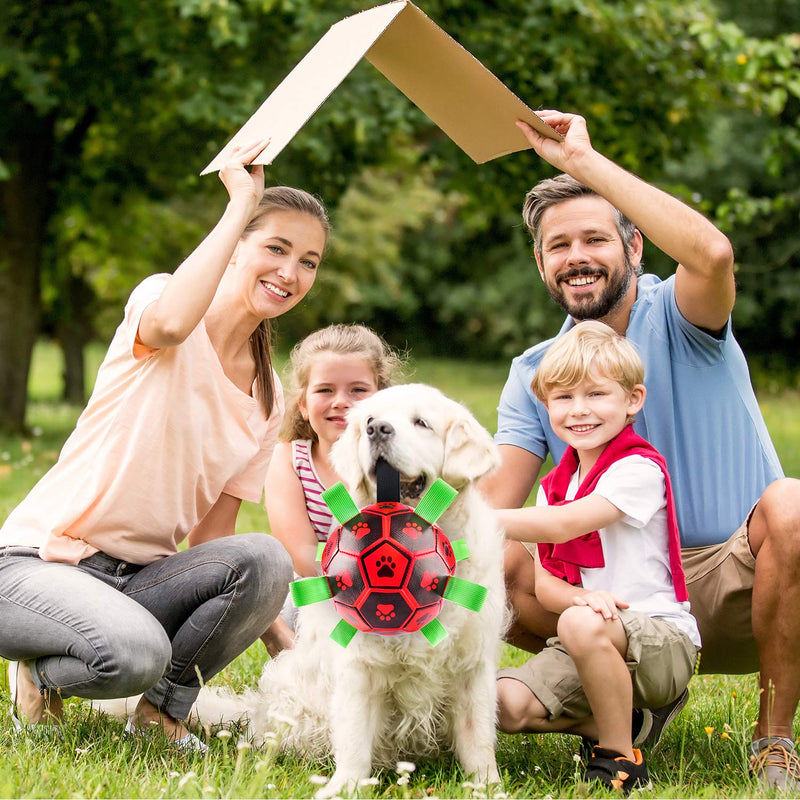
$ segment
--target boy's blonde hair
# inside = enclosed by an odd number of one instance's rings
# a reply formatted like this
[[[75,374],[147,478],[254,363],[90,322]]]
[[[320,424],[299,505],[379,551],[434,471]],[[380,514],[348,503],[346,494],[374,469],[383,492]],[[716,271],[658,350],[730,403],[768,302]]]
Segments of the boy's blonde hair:
[[[283,441],[311,439],[315,443],[318,439],[308,420],[304,419],[299,404],[308,387],[310,371],[315,358],[321,354],[329,353],[362,357],[370,365],[376,385],[379,390],[387,387],[398,379],[402,371],[402,359],[380,336],[366,326],[355,324],[332,324],[310,334],[295,345],[290,355],[290,391],[280,435]]]
[[[632,343],[605,324],[594,320],[587,320],[577,324],[568,332],[556,340],[550,347],[541,362],[534,376],[531,386],[533,392],[540,401],[544,402],[551,391],[558,388],[572,389],[588,378],[602,377],[616,382],[628,393],[644,381],[644,367],[641,358]]]

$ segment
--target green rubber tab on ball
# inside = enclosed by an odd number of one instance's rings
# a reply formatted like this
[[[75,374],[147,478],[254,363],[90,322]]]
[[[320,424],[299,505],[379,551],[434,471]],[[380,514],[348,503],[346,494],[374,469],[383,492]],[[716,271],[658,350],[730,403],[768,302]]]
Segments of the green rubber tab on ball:
[[[439,644],[442,640],[448,636],[448,632],[441,623],[436,619],[435,619],[419,629],[430,643],[434,647]]]
[[[464,539],[460,539],[451,541],[451,545],[455,559],[458,562],[466,559],[470,557],[470,552],[467,544]]]
[[[326,544],[325,542],[319,542],[317,546],[316,556],[315,558],[316,562],[321,562],[322,557]]]
[[[429,523],[433,524],[450,505],[458,493],[454,488],[441,479],[437,479],[430,487],[420,501],[415,509],[415,513]]]
[[[488,590],[483,586],[467,580],[452,576],[449,580],[443,595],[444,598],[475,612],[479,612],[482,608],[488,594]]]
[[[357,632],[357,628],[351,625],[342,618],[335,627],[330,636],[335,642],[343,647],[347,647],[350,642]]]
[[[350,496],[343,483],[339,482],[322,492],[322,498],[334,516],[340,524],[344,524],[354,517],[359,514],[359,510]]]
[[[293,581],[290,585],[290,591],[293,603],[295,607],[299,607],[326,600],[331,599],[333,595],[327,577],[323,576],[317,576],[315,577],[304,578]]]

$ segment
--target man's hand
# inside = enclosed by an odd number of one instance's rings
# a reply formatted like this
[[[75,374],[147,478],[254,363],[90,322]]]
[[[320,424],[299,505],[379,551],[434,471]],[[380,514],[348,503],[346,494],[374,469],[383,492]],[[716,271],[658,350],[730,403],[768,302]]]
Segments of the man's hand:
[[[565,113],[555,110],[543,110],[535,113],[544,121],[564,137],[563,141],[559,142],[543,136],[525,122],[520,121],[516,123],[538,154],[556,168],[571,174],[585,155],[593,151],[585,119],[579,115]]]

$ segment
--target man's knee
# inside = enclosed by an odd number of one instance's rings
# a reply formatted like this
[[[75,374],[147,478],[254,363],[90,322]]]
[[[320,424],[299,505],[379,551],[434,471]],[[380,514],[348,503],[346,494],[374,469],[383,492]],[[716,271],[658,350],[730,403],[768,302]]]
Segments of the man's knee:
[[[774,545],[784,567],[789,568],[800,565],[800,480],[792,478],[785,478],[773,482],[765,490],[761,497],[750,521],[749,534],[751,546],[757,557],[765,541],[769,540]]]

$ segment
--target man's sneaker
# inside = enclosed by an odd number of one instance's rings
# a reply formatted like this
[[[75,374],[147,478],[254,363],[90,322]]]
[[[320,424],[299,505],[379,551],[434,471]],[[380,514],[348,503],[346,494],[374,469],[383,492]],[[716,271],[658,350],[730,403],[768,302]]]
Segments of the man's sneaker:
[[[664,731],[680,713],[690,697],[688,688],[675,700],[659,709],[641,709],[642,717],[641,726],[638,731],[634,734],[633,745],[636,748],[647,746],[653,749],[659,744]]]
[[[604,787],[617,791],[621,791],[626,794],[636,787],[648,785],[649,781],[649,776],[646,764],[639,749],[633,749],[635,760],[631,761],[616,751],[602,748],[598,745],[593,748],[585,774],[585,778],[587,782],[599,781]]]
[[[792,740],[784,737],[765,737],[751,742],[751,754],[749,766],[749,772],[758,782],[768,789],[777,789],[789,791],[794,795],[800,787],[800,760],[794,749],[794,744]]]

